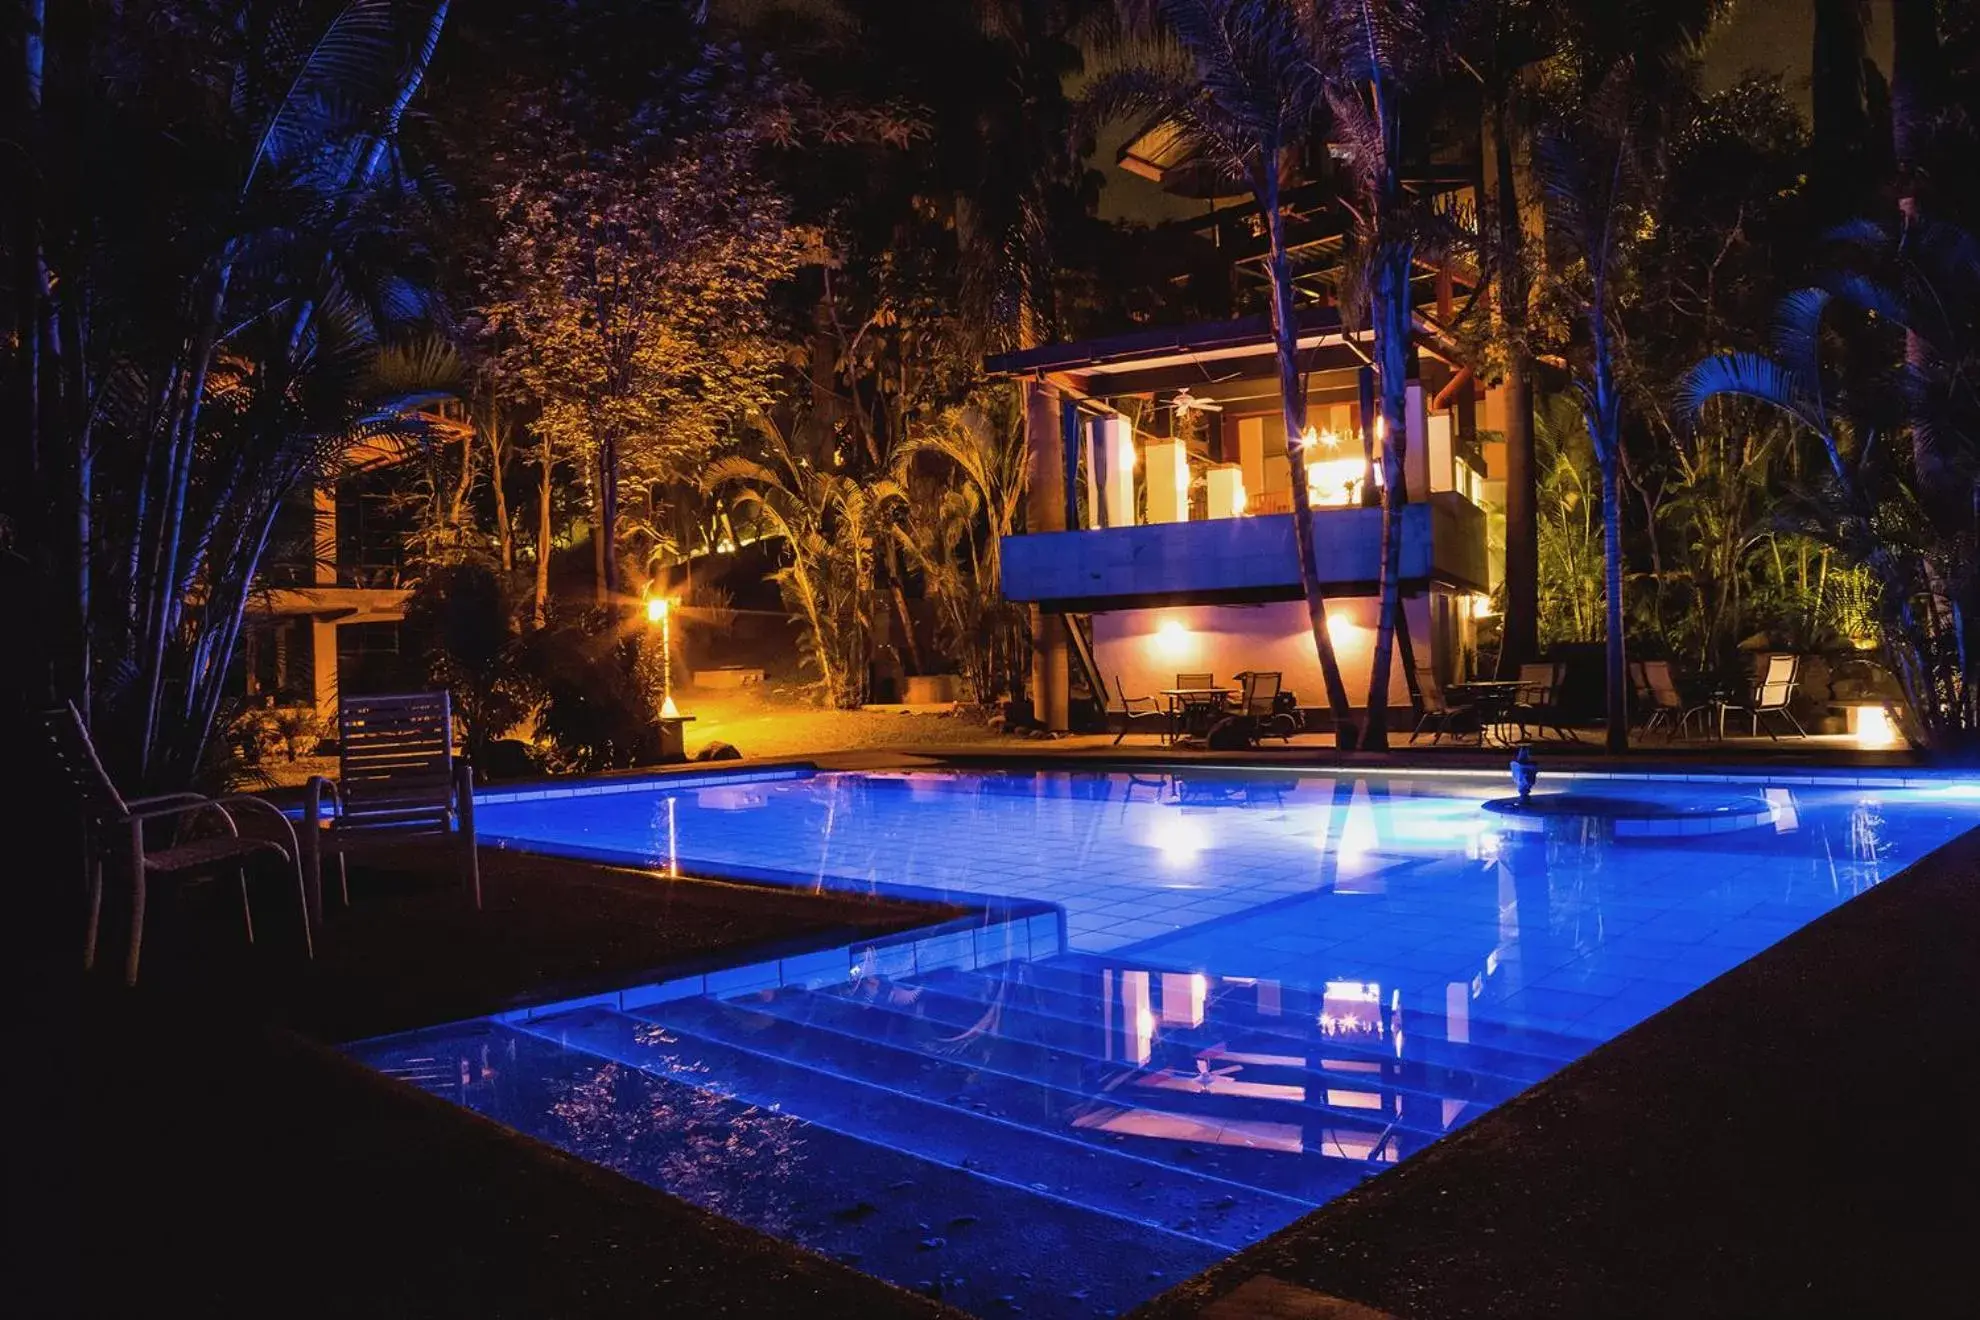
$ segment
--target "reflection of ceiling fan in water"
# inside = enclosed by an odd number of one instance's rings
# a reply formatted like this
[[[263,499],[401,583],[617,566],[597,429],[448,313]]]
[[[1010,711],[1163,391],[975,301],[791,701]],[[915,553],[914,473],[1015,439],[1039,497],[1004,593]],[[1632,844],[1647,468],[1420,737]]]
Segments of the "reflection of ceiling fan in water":
[[[1171,405],[1179,418],[1193,412],[1221,412],[1224,405],[1213,400],[1196,398],[1186,386],[1173,395]]]

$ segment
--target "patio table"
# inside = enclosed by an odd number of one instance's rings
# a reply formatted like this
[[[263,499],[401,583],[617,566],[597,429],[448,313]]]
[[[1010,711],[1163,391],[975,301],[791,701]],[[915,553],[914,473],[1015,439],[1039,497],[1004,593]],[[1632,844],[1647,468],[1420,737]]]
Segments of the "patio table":
[[[1162,690],[1161,695],[1167,699],[1169,719],[1169,741],[1173,743],[1207,734],[1210,724],[1229,707],[1230,700],[1240,694],[1240,689],[1222,687],[1176,688]]]
[[[1508,726],[1510,711],[1523,684],[1517,680],[1477,680],[1449,685],[1447,691],[1478,711],[1481,744],[1495,740],[1499,745],[1510,747],[1514,742],[1501,732]]]

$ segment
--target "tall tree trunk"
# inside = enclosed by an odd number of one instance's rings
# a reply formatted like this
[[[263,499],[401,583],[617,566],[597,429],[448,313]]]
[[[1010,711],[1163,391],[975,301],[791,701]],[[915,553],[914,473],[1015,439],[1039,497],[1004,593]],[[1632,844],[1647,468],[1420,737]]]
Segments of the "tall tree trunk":
[[[1919,207],[1919,187],[1933,119],[1941,96],[1936,10],[1935,0],[1891,0],[1892,34],[1891,123],[1900,209],[1907,221],[1916,217]]]
[[[1293,286],[1280,211],[1277,151],[1262,153],[1257,190],[1267,223],[1271,285],[1271,317],[1277,361],[1290,476],[1292,510],[1301,584],[1312,634],[1335,727],[1337,750],[1352,750],[1358,745],[1349,700],[1328,629],[1325,601],[1315,559],[1303,439],[1306,423],[1306,394],[1299,370]]]
[[[549,565],[552,546],[552,506],[554,453],[550,436],[547,430],[540,436],[539,453],[540,476],[533,615],[533,625],[540,629],[546,625],[549,581]]]
[[[447,522],[458,544],[461,540],[465,502],[472,488],[474,477],[474,438],[471,433],[463,437],[459,475],[452,493],[447,514]]]
[[[1620,521],[1620,480],[1613,449],[1610,457],[1600,463],[1602,484],[1606,595],[1605,682],[1606,750],[1612,754],[1628,751],[1628,727],[1622,560],[1623,556]]]
[[[1413,254],[1408,244],[1394,243],[1378,248],[1374,300],[1384,433],[1381,457],[1383,480],[1377,633],[1370,668],[1367,721],[1362,745],[1374,751],[1387,749],[1387,716],[1396,622],[1401,610],[1400,581],[1403,508],[1406,503],[1407,403],[1407,366],[1410,342],[1409,272]]]
[[[40,125],[45,57],[45,0],[24,0],[21,6],[20,125],[22,139],[10,144],[14,178],[10,211],[14,285],[18,427],[16,461],[7,474],[8,494],[2,507],[17,520],[13,533],[30,554],[50,548],[55,541],[42,530],[48,517],[46,477],[50,439],[44,432],[41,392],[42,327],[47,309],[47,284],[41,237]],[[53,662],[61,647],[48,645],[41,633],[28,642],[28,663],[22,667],[22,697],[31,710],[53,695]],[[43,562],[32,565],[41,609],[58,605],[62,594],[55,565]]]
[[[1606,315],[1608,286],[1598,263],[1589,314],[1591,338],[1591,377],[1583,389],[1584,415],[1600,468],[1603,505],[1606,633],[1605,663],[1606,750],[1615,755],[1628,751],[1628,728],[1620,487],[1622,429],[1619,387],[1615,379],[1610,336]]]
[[[1867,187],[1865,156],[1871,135],[1866,94],[1868,0],[1814,0],[1814,35],[1811,72],[1812,148],[1809,154],[1811,191],[1820,222],[1833,224],[1854,214]]]
[[[1539,568],[1534,410],[1531,362],[1527,341],[1528,291],[1524,260],[1524,231],[1517,192],[1515,86],[1510,83],[1498,100],[1492,123],[1497,237],[1500,246],[1496,304],[1502,336],[1511,347],[1504,381],[1506,468],[1504,598],[1498,675],[1502,680],[1516,676],[1519,665],[1538,658],[1538,594]]]
[[[607,435],[598,443],[595,502],[596,517],[593,531],[595,570],[595,603],[601,607],[609,605],[617,594],[616,526],[617,522],[617,463],[616,440]]]
[[[499,420],[491,417],[489,427],[489,443],[492,486],[501,566],[505,575],[513,572],[513,537],[505,485],[508,451]]]
[[[67,687],[86,722],[92,707],[93,574],[94,568],[93,484],[95,451],[85,356],[84,298],[78,281],[71,279],[58,291],[61,299],[61,389],[73,466],[68,492],[73,558],[69,567],[74,596],[68,603],[73,634]]]
[[[1891,0],[1893,48],[1891,91],[1891,122],[1900,214],[1907,230],[1920,219],[1926,209],[1921,187],[1929,170],[1927,157],[1932,123],[1940,105],[1940,73],[1935,0]],[[1943,461],[1925,439],[1925,430],[1914,423],[1911,429],[1914,469],[1921,486],[1928,491],[1941,488],[1945,474]],[[1907,327],[1905,339],[1907,366],[1919,377],[1930,370],[1929,351],[1919,334]]]

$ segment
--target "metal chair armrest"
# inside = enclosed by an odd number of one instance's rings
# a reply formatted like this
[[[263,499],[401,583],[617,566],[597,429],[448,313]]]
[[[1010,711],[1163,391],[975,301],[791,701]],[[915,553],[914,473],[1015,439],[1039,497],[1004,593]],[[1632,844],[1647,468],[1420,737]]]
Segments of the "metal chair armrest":
[[[220,800],[194,795],[169,795],[176,797],[183,796],[189,798],[174,805],[155,805],[139,810],[130,811],[124,818],[126,822],[131,823],[189,815],[209,809],[216,810],[228,826],[230,832],[237,835],[238,831],[232,817]]]
[[[134,811],[160,807],[175,803],[202,804],[214,800],[205,795],[189,791],[179,791],[125,800],[125,805]]]
[[[298,856],[300,852],[298,838],[293,820],[284,812],[265,800],[248,795],[231,795],[215,801],[223,807],[246,807],[267,813],[278,821],[291,849],[291,856]]]
[[[306,783],[305,792],[304,821],[314,824],[324,819],[322,804],[326,791],[334,808],[334,815],[339,816],[343,815],[343,805],[340,788],[334,779],[320,775],[313,775]]]

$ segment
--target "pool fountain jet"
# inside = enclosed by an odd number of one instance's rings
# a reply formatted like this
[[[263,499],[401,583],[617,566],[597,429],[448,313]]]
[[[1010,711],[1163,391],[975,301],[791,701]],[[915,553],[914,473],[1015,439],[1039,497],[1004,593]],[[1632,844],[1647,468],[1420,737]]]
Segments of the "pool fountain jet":
[[[1656,797],[1641,798],[1569,791],[1532,796],[1539,770],[1526,746],[1521,747],[1508,766],[1518,796],[1488,800],[1481,807],[1504,830],[1531,836],[1587,837],[1590,831],[1612,838],[1713,834],[1772,825],[1777,818],[1777,807],[1769,800],[1737,794],[1706,793],[1675,799]]]
[[[1532,759],[1529,747],[1521,745],[1509,765],[1510,774],[1521,804],[1526,804],[1538,779],[1538,770]]]

